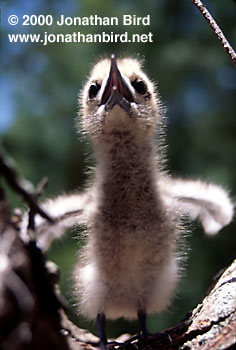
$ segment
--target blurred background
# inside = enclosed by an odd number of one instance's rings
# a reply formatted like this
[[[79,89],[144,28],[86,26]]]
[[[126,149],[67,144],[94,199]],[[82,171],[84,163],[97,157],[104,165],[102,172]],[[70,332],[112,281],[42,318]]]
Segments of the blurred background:
[[[43,0],[34,1],[26,0],[4,1],[0,0],[1,12],[1,93],[0,142],[5,152],[13,159],[20,174],[36,185],[44,175],[49,177],[49,185],[44,196],[49,197],[78,188],[82,189],[86,182],[86,169],[92,164],[88,159],[89,147],[85,140],[75,131],[74,122],[77,110],[77,95],[93,63],[101,56],[112,53],[119,54],[138,55],[145,59],[144,68],[147,73],[158,84],[163,103],[167,108],[168,123],[167,127],[168,159],[167,167],[173,175],[193,178],[198,177],[226,186],[234,198],[236,194],[236,71],[232,64],[203,18],[191,1],[151,0],[140,1],[124,0],[117,1],[111,0],[98,1],[92,0],[49,1]],[[182,319],[189,310],[197,305],[207,291],[215,275],[230,263],[235,256],[236,236],[233,222],[215,237],[205,237],[201,228],[196,222],[193,226],[193,233],[185,238],[185,248],[189,256],[183,278],[179,285],[177,296],[169,310],[161,315],[149,317],[148,324],[150,331],[154,332],[170,326]],[[103,16],[115,16],[121,18],[123,14],[142,16],[151,15],[151,25],[147,27],[141,26],[119,27],[29,26],[10,26],[7,21],[8,16],[13,14],[20,16],[27,15],[51,14],[55,21],[62,14],[73,17],[94,15]],[[103,31],[121,33],[127,30],[131,33],[153,33],[153,43],[91,43],[53,43],[46,46],[32,43],[8,43],[8,33],[71,33],[78,30],[84,33],[99,33]],[[76,232],[69,232],[66,238],[54,243],[48,254],[48,258],[56,262],[62,271],[61,290],[76,312],[71,274],[78,250],[81,242],[75,239]],[[219,0],[210,1],[205,0],[205,4],[214,16],[232,45],[236,48],[236,3],[232,0],[223,1]],[[118,321],[108,323],[108,336],[116,336],[123,332],[137,333],[137,322]],[[8,197],[13,208],[22,204],[14,194],[8,191]],[[94,324],[78,317],[77,325],[94,330]]]

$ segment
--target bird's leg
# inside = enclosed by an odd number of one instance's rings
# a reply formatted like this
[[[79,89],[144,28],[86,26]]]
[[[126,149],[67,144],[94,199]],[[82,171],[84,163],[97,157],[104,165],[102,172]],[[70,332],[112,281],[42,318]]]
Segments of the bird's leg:
[[[148,336],[149,334],[148,329],[147,331],[146,318],[147,318],[146,315],[146,311],[142,309],[140,310],[138,310],[138,317],[140,328],[139,334],[141,338],[144,338]]]
[[[107,339],[106,332],[105,328],[106,322],[105,314],[103,313],[99,313],[97,314],[96,323],[97,329],[100,340],[99,346],[101,350],[106,350]]]

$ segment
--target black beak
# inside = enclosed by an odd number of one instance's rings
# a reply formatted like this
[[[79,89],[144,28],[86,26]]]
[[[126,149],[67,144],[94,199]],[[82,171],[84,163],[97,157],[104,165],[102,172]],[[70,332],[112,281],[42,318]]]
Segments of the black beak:
[[[121,108],[128,112],[130,108],[130,104],[131,102],[135,102],[131,92],[130,91],[127,85],[123,79],[119,70],[116,62],[115,55],[111,55],[111,64],[109,76],[103,93],[101,101],[101,105],[105,104],[105,109],[108,110],[112,109],[116,104],[120,105]]]

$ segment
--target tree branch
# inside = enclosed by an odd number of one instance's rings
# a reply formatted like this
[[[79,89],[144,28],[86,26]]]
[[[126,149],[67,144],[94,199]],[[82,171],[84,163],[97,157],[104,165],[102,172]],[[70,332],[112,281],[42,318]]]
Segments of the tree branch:
[[[36,200],[39,194],[37,192],[35,195],[30,194],[24,187],[18,177],[14,169],[8,165],[5,157],[0,153],[0,175],[2,174],[3,175],[10,186],[15,192],[21,195],[30,208],[35,214],[37,213],[50,222],[53,222],[52,218],[50,218],[48,214],[38,205]]]
[[[192,0],[193,4],[197,7],[204,17],[208,23],[220,42],[222,46],[230,58],[234,66],[236,67],[236,54],[232,47],[226,38],[224,34],[212,16],[207,9],[205,5],[199,0]]]

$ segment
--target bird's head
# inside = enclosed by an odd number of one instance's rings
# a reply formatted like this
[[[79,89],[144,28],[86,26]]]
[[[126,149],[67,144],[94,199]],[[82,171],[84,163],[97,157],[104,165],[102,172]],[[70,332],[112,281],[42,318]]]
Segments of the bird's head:
[[[80,95],[80,117],[84,131],[94,140],[98,140],[102,137],[108,136],[112,134],[126,132],[131,132],[139,137],[149,137],[155,133],[158,122],[160,118],[160,104],[153,84],[142,70],[139,60],[131,58],[118,58],[117,60],[113,54],[110,59],[104,59],[100,61],[94,66],[88,79]]]

